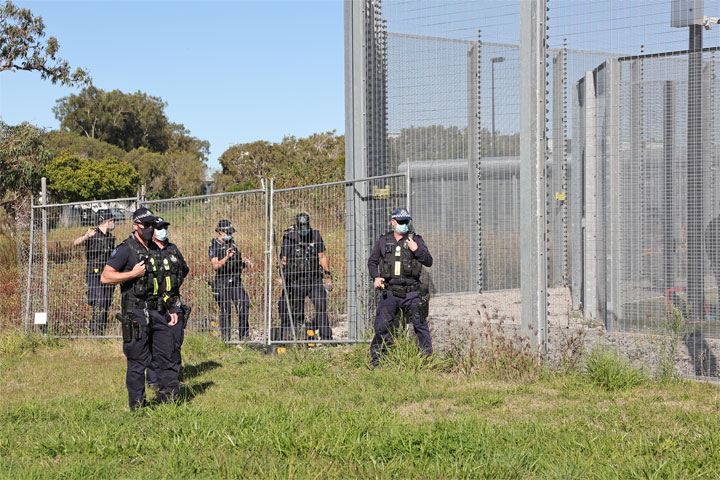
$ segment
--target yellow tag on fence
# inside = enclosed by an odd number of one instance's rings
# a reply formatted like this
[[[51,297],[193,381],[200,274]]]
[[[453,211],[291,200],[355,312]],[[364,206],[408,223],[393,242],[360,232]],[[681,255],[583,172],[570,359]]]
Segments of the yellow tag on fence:
[[[556,192],[556,200],[561,201],[565,201],[566,197],[566,193],[565,192],[559,193],[561,192]]]

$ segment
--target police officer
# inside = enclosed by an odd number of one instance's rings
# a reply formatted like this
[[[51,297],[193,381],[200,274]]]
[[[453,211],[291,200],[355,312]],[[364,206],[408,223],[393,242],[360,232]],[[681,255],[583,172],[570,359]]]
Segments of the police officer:
[[[304,320],[305,297],[309,297],[315,309],[314,321],[307,326],[308,337],[327,340],[332,339],[332,331],[328,323],[327,308],[327,291],[332,289],[333,284],[324,242],[319,231],[310,227],[310,216],[304,212],[295,216],[295,223],[286,230],[283,237],[281,251],[281,263],[286,286],[283,290],[283,295],[279,302],[279,308],[283,337],[287,340],[291,325],[287,305],[289,300],[292,318],[295,324]]]
[[[74,240],[73,245],[78,246],[85,243],[86,265],[87,303],[93,308],[89,328],[91,335],[103,335],[107,326],[108,314],[115,288],[115,285],[103,285],[100,280],[104,266],[115,246],[115,237],[111,234],[115,227],[114,217],[110,214],[97,216],[97,226],[89,228],[83,235]]]
[[[251,267],[252,263],[249,259],[243,258],[236,245],[232,236],[236,231],[229,220],[221,220],[216,229],[218,236],[212,241],[208,252],[212,267],[216,274],[213,286],[213,295],[218,303],[220,310],[220,328],[222,339],[227,342],[231,340],[231,319],[232,305],[234,304],[238,314],[239,324],[239,337],[241,341],[249,335],[249,313],[250,303],[249,298],[242,284],[241,274],[245,266]]]
[[[179,376],[181,369],[181,349],[184,338],[184,330],[188,319],[189,307],[183,304],[180,294],[180,287],[189,272],[189,268],[178,246],[168,240],[169,235],[168,228],[171,224],[159,216],[156,221],[153,240],[161,250],[164,279],[161,283],[160,288],[162,299],[169,312],[178,313],[179,322],[171,327],[175,347],[171,359],[171,367]],[[157,387],[156,361],[152,361],[146,373],[147,383],[153,386]]]
[[[145,406],[145,369],[155,360],[158,386],[158,401],[171,402],[179,393],[178,373],[171,367],[174,344],[172,329],[178,322],[178,313],[168,311],[162,300],[160,286],[165,278],[162,268],[162,252],[153,239],[156,218],[150,210],[143,207],[136,210],[133,215],[133,234],[117,247],[111,254],[101,276],[102,283],[112,285],[121,283],[122,301],[123,351],[127,359],[126,382],[131,410]]]
[[[374,326],[375,334],[371,342],[371,364],[377,367],[381,355],[392,342],[394,333],[397,328],[396,315],[399,310],[412,322],[419,346],[425,355],[432,354],[432,344],[428,325],[420,311],[422,287],[420,280],[423,266],[432,267],[433,259],[424,241],[420,235],[410,232],[409,225],[411,216],[407,209],[394,209],[391,214],[392,230],[380,236],[374,246],[368,262],[368,268],[376,289],[383,290],[378,303]]]

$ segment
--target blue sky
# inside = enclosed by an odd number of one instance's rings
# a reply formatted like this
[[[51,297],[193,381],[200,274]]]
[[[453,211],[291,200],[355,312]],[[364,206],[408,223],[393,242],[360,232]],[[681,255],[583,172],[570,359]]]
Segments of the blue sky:
[[[217,158],[232,144],[258,140],[280,141],[284,135],[305,136],[314,132],[334,130],[344,132],[344,77],[343,2],[339,0],[307,1],[303,0],[227,1],[16,1],[15,5],[30,9],[44,20],[47,34],[58,37],[60,45],[59,57],[89,70],[97,87],[107,90],[119,89],[125,92],[142,91],[161,98],[168,103],[166,113],[171,121],[184,124],[194,136],[211,142],[210,168],[218,168]],[[0,118],[11,125],[25,121],[47,128],[59,128],[51,110],[57,99],[80,90],[55,85],[41,80],[38,74],[23,72],[1,72],[0,77]]]

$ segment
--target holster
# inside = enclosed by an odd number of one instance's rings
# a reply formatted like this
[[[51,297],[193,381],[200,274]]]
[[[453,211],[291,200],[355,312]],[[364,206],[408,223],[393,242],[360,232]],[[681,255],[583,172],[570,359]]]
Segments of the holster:
[[[185,328],[189,319],[192,309],[189,305],[182,304],[181,309],[183,328]]]
[[[130,342],[135,334],[133,326],[133,323],[139,326],[138,322],[134,322],[129,314],[118,313],[115,318],[121,323],[121,327],[123,342],[126,343]],[[137,338],[139,338],[139,332],[138,330]]]

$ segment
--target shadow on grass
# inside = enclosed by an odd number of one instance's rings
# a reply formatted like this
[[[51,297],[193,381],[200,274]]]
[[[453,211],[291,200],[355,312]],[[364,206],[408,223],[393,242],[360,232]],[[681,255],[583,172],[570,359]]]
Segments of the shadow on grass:
[[[186,364],[182,366],[182,369],[180,375],[180,381],[186,381],[201,375],[206,372],[222,366],[222,364],[218,362],[214,361],[204,361],[196,365],[190,365]]]
[[[214,382],[211,381],[207,382],[203,382],[198,384],[192,385],[180,384],[180,396],[179,401],[183,403],[188,403],[192,401],[197,396],[202,394],[215,384]]]

